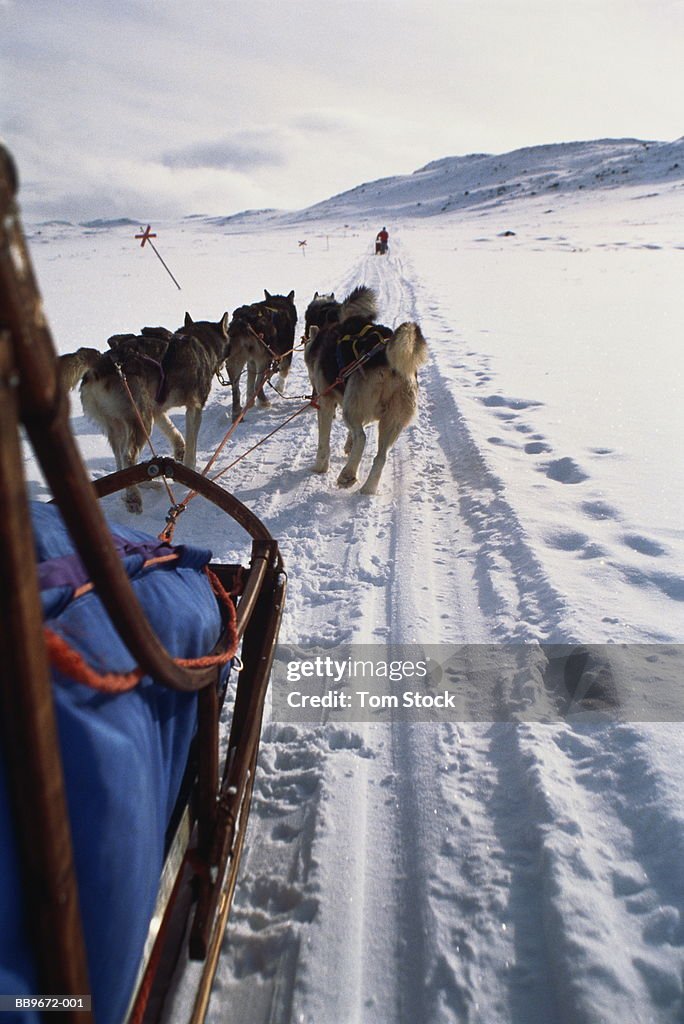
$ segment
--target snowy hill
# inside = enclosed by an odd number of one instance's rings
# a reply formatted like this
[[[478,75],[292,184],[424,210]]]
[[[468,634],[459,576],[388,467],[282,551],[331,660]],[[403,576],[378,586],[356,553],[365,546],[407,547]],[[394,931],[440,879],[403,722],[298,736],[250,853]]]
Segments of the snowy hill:
[[[200,217],[156,226],[158,248],[183,287],[178,291],[129,225],[94,229],[45,223],[30,241],[47,314],[63,353],[148,324],[178,326],[186,311],[210,320],[264,294],[294,291],[301,322],[314,290],[345,294],[361,281],[376,288],[383,323],[418,320],[429,343],[430,361],[420,372],[421,412],[391,450],[379,494],[373,499],[335,487],[346,432],[334,422],[330,475],[313,475],[317,416],[308,409],[221,478],[280,539],[289,579],[281,643],[332,654],[360,648],[379,656],[398,644],[430,649],[461,688],[459,711],[445,721],[284,720],[271,712],[265,726],[244,864],[207,1020],[283,1024],[680,1024],[684,1017],[684,759],[682,685],[684,538],[682,531],[682,261],[684,257],[684,144],[624,140],[537,147],[503,156],[452,157],[408,175],[370,183],[295,215],[264,211],[219,223]],[[250,413],[213,468],[218,472],[290,415],[310,386],[298,352],[284,399]],[[212,545],[217,560],[234,561],[234,541],[198,500],[179,523],[176,541]],[[556,648],[596,644],[586,700],[573,704],[567,676],[554,670]],[[107,442],[84,416],[75,391],[71,422],[87,465],[95,476],[115,468]],[[216,381],[201,423],[199,461],[204,465],[228,429],[230,401]],[[148,489],[136,525],[158,534],[170,501],[163,490]],[[186,964],[166,1010],[167,1024],[185,1021],[196,964]],[[390,256],[372,255],[379,217],[391,228]],[[469,676],[467,661],[493,651],[496,670]],[[27,454],[31,495],[46,499],[45,483]],[[131,523],[118,496],[105,501],[110,517]],[[376,449],[371,428],[361,478]]]
[[[474,154],[437,159],[411,173],[367,182],[301,210],[250,209],[227,215],[188,214],[184,219],[186,223],[203,223],[228,232],[304,225],[319,221],[366,218],[394,221],[432,216],[474,208],[499,207],[515,200],[555,194],[643,186],[660,187],[684,182],[684,141],[683,137],[673,142],[644,141],[633,139],[576,142],[528,147],[500,155]],[[127,218],[109,219],[101,218],[85,222],[79,226],[98,229],[139,224],[138,220]]]
[[[480,154],[436,160],[410,175],[383,179],[362,185],[303,211],[303,218],[364,214],[390,218],[433,215],[450,211],[558,191],[605,189],[628,184],[652,184],[682,179],[684,175],[684,138],[671,143],[630,140],[604,140],[532,147],[497,156]]]

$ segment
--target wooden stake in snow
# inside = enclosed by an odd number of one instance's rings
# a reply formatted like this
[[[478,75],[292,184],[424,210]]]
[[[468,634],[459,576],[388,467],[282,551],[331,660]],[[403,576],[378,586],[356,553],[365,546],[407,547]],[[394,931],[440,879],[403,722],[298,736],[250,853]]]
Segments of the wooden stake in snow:
[[[298,241],[298,244],[304,256],[305,256],[306,252],[305,248],[307,243],[306,239],[302,241]]]
[[[149,223],[145,229],[141,228],[142,233],[135,236],[136,239],[141,239],[141,247],[144,247],[147,241],[150,245],[155,254],[179,290],[181,290],[181,286],[176,279],[159,253],[151,239],[156,238],[156,234],[151,233],[151,227]]]

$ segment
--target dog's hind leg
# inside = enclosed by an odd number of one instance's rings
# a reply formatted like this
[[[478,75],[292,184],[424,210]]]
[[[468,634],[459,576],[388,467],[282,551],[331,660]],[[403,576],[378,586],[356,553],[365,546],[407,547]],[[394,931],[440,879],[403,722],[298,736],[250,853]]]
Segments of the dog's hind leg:
[[[232,422],[236,422],[242,411],[242,407],[240,393],[240,381],[245,364],[245,360],[240,352],[233,352],[225,362],[225,367],[230,382],[232,398],[232,405],[231,414]]]
[[[184,464],[191,469],[196,469],[197,445],[198,436],[202,417],[202,407],[198,405],[189,405],[186,409],[186,440]]]
[[[136,465],[142,445],[137,437],[134,429],[126,422],[120,420],[109,423],[108,439],[113,451],[118,471],[129,468]],[[142,514],[142,499],[138,486],[128,486],[121,497],[129,513]]]
[[[278,379],[275,385],[280,394],[285,394],[287,378],[290,370],[292,359],[292,352],[290,352],[280,360],[278,369],[279,373]]]
[[[160,410],[155,413],[155,422],[170,442],[172,446],[174,459],[179,462],[183,462],[186,447],[185,442],[181,433],[175,426],[168,415],[165,411]]]
[[[316,458],[312,471],[316,473],[326,473],[329,467],[330,451],[330,437],[332,422],[335,414],[336,402],[332,397],[320,397],[318,401],[317,417],[318,421],[318,446]]]
[[[356,481],[358,468],[362,457],[366,442],[366,434],[361,424],[349,425],[349,436],[346,443],[348,444],[351,437],[351,444],[349,448],[348,460],[340,474],[337,480],[338,487],[349,487]]]
[[[240,377],[242,370],[236,377],[230,377],[231,382],[232,400],[232,405],[231,416],[233,423],[237,420],[242,412],[242,407],[240,395]]]
[[[364,484],[360,489],[360,493],[372,495],[376,493],[389,450],[397,439],[405,423],[390,416],[385,416],[378,424],[378,449],[372,464],[370,472]]]
[[[265,407],[269,407],[271,403],[264,393],[264,374],[268,368],[268,364],[260,364],[258,367],[255,362],[250,360],[247,365],[247,400],[251,399],[256,393],[256,397],[259,403]],[[257,383],[260,384],[257,391]]]

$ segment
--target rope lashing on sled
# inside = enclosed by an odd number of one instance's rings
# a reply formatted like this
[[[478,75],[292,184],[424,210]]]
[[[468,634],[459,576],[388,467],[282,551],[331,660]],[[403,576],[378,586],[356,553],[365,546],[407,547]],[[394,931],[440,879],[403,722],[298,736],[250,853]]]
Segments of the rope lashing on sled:
[[[100,692],[111,694],[123,693],[133,689],[145,674],[144,670],[138,666],[126,673],[107,672],[101,673],[88,664],[80,653],[75,650],[66,640],[48,627],[44,627],[44,635],[48,658],[53,668],[65,676]],[[173,658],[174,663],[183,668],[207,668],[226,664],[235,657],[239,641],[237,633],[237,612],[231,596],[225,589],[216,575],[206,566],[205,572],[214,593],[227,612],[226,630],[228,643],[227,649],[222,654],[205,656],[191,659]]]

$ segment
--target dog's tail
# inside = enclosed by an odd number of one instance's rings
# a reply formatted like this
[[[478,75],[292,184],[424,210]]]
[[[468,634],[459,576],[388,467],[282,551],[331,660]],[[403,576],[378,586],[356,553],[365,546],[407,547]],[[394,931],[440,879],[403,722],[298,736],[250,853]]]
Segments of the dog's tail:
[[[94,348],[81,347],[75,352],[60,356],[58,365],[60,382],[64,390],[69,391],[76,387],[86,372],[93,367],[102,354]]]
[[[342,322],[352,317],[363,317],[373,321],[377,319],[377,296],[373,289],[364,285],[359,285],[351,291],[342,302],[339,313],[339,321]]]
[[[390,366],[403,377],[412,378],[416,375],[418,368],[428,361],[428,347],[418,324],[414,322],[405,322],[398,327],[386,344],[386,354]]]

